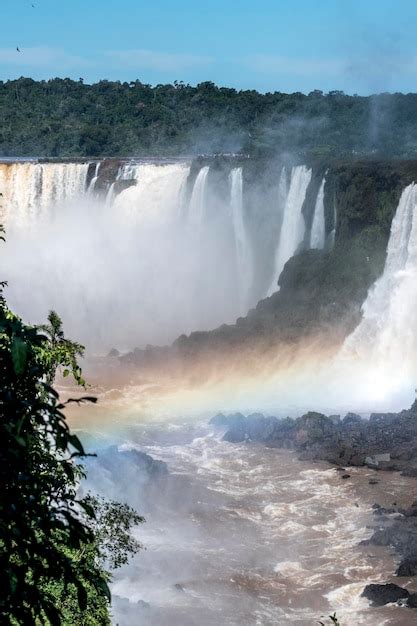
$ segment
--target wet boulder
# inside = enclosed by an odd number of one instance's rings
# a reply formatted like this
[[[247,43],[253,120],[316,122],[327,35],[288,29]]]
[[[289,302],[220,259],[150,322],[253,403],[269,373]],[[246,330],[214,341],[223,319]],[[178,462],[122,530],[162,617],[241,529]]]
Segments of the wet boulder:
[[[226,427],[228,424],[228,417],[227,417],[222,413],[218,413],[210,419],[209,424],[216,427],[223,428],[221,427]]]
[[[97,458],[98,463],[104,468],[108,470],[114,475],[120,474],[124,476],[128,475],[129,470],[133,475],[138,472],[152,478],[168,474],[167,464],[161,460],[157,460],[145,453],[134,449],[120,449],[115,444],[98,453]]]
[[[409,596],[409,597],[406,604],[407,607],[417,609],[417,593],[414,593]]]
[[[246,434],[249,439],[255,441],[265,442],[273,438],[275,428],[278,423],[277,417],[265,417],[261,414],[256,413],[248,416],[246,419]]]
[[[397,576],[402,577],[417,576],[417,557],[413,557],[411,558],[407,558],[402,561],[398,567],[396,574]]]
[[[347,428],[354,429],[359,428],[362,426],[363,422],[362,417],[354,413],[348,412],[350,413],[347,413],[343,420],[343,426],[344,428],[349,427]]]
[[[317,442],[323,443],[327,440],[331,439],[334,433],[335,425],[331,419],[323,414],[316,412],[308,412],[297,420],[297,440],[300,445],[310,445]]]
[[[382,606],[390,603],[394,603],[400,600],[404,600],[410,597],[408,590],[392,583],[385,584],[370,584],[366,586],[362,594],[362,596],[366,598],[371,602],[373,606]]]
[[[247,437],[246,432],[246,419],[241,413],[237,413],[231,415],[227,417],[227,425],[228,429],[224,435],[222,440],[232,443],[239,443],[245,441]]]

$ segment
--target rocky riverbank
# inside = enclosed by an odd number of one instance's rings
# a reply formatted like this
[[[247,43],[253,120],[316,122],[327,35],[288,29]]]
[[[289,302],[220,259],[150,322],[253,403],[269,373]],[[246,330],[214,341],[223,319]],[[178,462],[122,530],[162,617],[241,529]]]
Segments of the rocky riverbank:
[[[378,471],[399,471],[404,476],[417,477],[417,400],[410,408],[399,413],[372,414],[368,420],[350,412],[343,418],[338,415],[327,416],[320,413],[310,412],[296,419],[269,417],[259,414],[245,416],[239,413],[226,416],[220,413],[209,421],[214,427],[224,430],[223,439],[231,443],[256,442],[272,447],[294,449],[301,460],[326,461],[339,467],[342,479],[350,479],[348,466],[366,466],[375,470],[375,477],[369,480],[370,484],[378,484]],[[376,503],[374,509],[375,525],[373,535],[365,543],[369,545],[388,547],[395,551],[399,558],[396,574],[404,586],[417,574],[417,487],[416,483],[416,498],[411,507],[403,508],[395,503],[389,508],[385,508]],[[391,583],[366,585],[363,594],[375,607],[397,601],[411,608],[417,608],[417,594],[409,592],[406,587]]]
[[[302,460],[323,460],[339,466],[366,466],[378,470],[394,470],[408,476],[417,476],[417,400],[410,409],[395,413],[376,413],[365,419],[356,414],[349,413],[343,418],[338,415],[327,416],[316,412],[309,412],[296,419],[269,417],[259,414],[245,416],[239,413],[227,416],[220,414],[212,418],[211,425],[225,429],[224,439],[230,442],[257,441],[272,447],[290,448],[295,449]]]

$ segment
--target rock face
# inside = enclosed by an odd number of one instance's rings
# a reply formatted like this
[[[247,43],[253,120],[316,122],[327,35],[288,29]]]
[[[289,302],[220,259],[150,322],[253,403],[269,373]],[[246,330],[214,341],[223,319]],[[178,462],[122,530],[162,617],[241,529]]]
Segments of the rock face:
[[[365,465],[378,470],[396,470],[410,476],[417,475],[417,402],[409,409],[397,414],[372,414],[369,421],[349,412],[342,421],[338,416],[328,416],[314,412],[310,412],[296,419],[271,417],[255,414],[246,417],[240,414],[216,416],[211,422],[213,426],[225,429],[224,440],[231,442],[258,441],[272,447],[295,448],[302,460],[324,460],[340,466],[360,466]]]
[[[116,500],[126,502],[135,508],[140,507],[140,495],[149,487],[168,474],[167,464],[162,461],[153,459],[150,455],[136,450],[121,450],[116,446],[111,446],[98,451],[96,457],[87,457],[83,462],[87,470],[87,488]]]
[[[397,576],[402,577],[417,576],[417,556],[413,558],[407,558],[402,561],[399,566],[396,573]]]
[[[397,602],[400,600],[404,600],[408,599],[410,595],[407,590],[391,583],[387,584],[371,584],[366,586],[362,594],[362,596],[366,598],[371,602],[373,606],[382,606],[391,603]]]
[[[417,608],[417,593],[412,593],[414,594],[410,594],[406,604],[409,608]]]
[[[112,475],[120,474],[127,475],[125,472],[133,470],[133,473],[139,473],[149,478],[156,478],[167,474],[168,470],[165,462],[153,459],[150,455],[133,449],[127,450],[119,450],[117,446],[110,446],[98,454],[97,461],[102,467],[111,472]]]
[[[363,543],[367,544],[390,547],[394,549],[400,556],[402,560],[397,571],[397,576],[413,576],[417,574],[417,506],[412,506],[408,509],[404,509],[400,507],[392,507],[388,509],[375,505],[374,510],[377,520],[377,525],[371,538]]]
[[[268,354],[276,355],[278,349],[286,349],[294,353],[311,338],[323,337],[323,343],[332,346],[339,345],[361,320],[360,309],[370,287],[383,271],[391,224],[402,190],[417,177],[417,162],[334,162],[326,164],[321,161],[309,163],[313,172],[302,210],[307,226],[311,224],[318,186],[326,172],[326,184],[324,190],[324,206],[327,238],[332,233],[335,225],[335,210],[337,215],[334,245],[328,245],[324,250],[308,249],[309,245],[305,240],[295,255],[287,262],[279,279],[280,289],[265,299],[266,289],[259,291],[259,303],[244,317],[238,318],[235,324],[225,325],[207,332],[197,331],[188,336],[182,335],[170,346],[164,349],[154,346],[144,350],[138,349],[120,358],[123,363],[145,370],[157,366],[163,369],[170,365],[173,372],[181,371],[182,379],[188,363],[197,361],[203,369],[199,376],[205,376],[207,367],[215,376],[219,362],[223,373],[226,360],[245,372],[258,371]],[[258,217],[257,208],[259,197],[275,197],[270,168],[266,163],[257,163],[256,159],[247,162],[242,169],[247,188],[252,190],[245,201],[248,219],[253,220]],[[262,267],[271,263],[270,254],[262,258]],[[192,373],[193,381],[200,370],[193,367]],[[259,225],[257,221],[253,237],[258,237]],[[306,238],[310,231],[306,228]]]

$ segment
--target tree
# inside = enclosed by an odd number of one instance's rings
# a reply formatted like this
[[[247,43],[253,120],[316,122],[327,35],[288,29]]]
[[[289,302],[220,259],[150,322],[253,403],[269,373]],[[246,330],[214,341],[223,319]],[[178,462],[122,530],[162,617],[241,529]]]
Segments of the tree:
[[[41,81],[22,78],[0,83],[0,110],[2,122],[0,133],[0,154],[14,156],[33,154],[61,157],[123,156],[161,155],[169,156],[212,151],[229,151],[232,137],[239,137],[236,146],[242,146],[242,138],[246,136],[245,149],[252,155],[285,152],[307,152],[328,147],[338,156],[347,156],[353,153],[372,154],[374,149],[380,155],[414,157],[417,150],[417,94],[384,94],[366,97],[347,95],[340,91],[285,94],[278,92],[262,94],[254,90],[240,91],[217,86],[211,82],[204,82],[194,87],[177,81],[172,84],[151,86],[138,81],[121,83],[104,80],[92,85],[68,79]]]
[[[84,568],[92,568],[98,563],[106,575],[106,579],[110,580],[111,576],[109,570],[117,569],[128,562],[130,556],[134,554],[142,547],[140,543],[132,538],[130,531],[133,524],[143,523],[144,519],[127,505],[88,494],[84,502],[94,510],[94,518],[85,520],[94,533],[94,543],[83,547],[83,549],[73,551],[74,561]],[[95,589],[89,582],[85,581],[87,600],[85,609],[80,608],[76,588],[73,584],[66,586],[57,580],[46,584],[44,589],[53,596],[55,605],[59,610],[63,626],[98,626],[110,625],[109,606],[106,598],[97,594]]]
[[[75,357],[83,353],[83,347],[64,338],[60,317],[51,311],[42,335],[39,328],[25,325],[20,318],[10,311],[0,289],[0,480],[2,487],[0,494],[0,609],[3,624],[109,624],[109,574],[104,564],[115,567],[127,561],[128,555],[140,548],[139,544],[128,537],[132,524],[144,521],[131,508],[115,503],[107,503],[91,496],[81,497],[78,491],[80,479],[85,475],[77,460],[85,454],[81,441],[71,432],[64,415],[65,404],[60,402],[52,383],[57,367],[62,366],[70,369],[79,383],[85,384]],[[83,397],[69,402],[94,402],[95,398]]]
[[[71,373],[78,385],[85,387],[86,383],[82,375],[82,371],[78,363],[78,358],[84,356],[84,346],[69,339],[65,338],[62,325],[62,321],[58,314],[54,311],[50,311],[48,318],[49,324],[37,327],[47,336],[48,341],[39,350],[40,357],[46,369],[46,379],[49,385],[53,383],[58,368],[63,367],[63,376],[66,377]]]

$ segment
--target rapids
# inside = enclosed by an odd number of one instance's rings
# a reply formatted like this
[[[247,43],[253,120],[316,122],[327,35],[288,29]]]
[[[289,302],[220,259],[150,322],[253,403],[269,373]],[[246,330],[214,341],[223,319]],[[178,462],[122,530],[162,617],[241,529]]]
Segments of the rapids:
[[[112,497],[125,498],[143,514],[147,521],[134,535],[147,547],[130,564],[117,573],[112,587],[115,619],[122,626],[145,622],[150,626],[213,626],[217,624],[275,626],[292,624],[310,626],[336,610],[341,623],[371,626],[405,626],[410,624],[410,611],[394,606],[372,609],[360,595],[366,583],[388,580],[395,568],[395,558],[373,546],[359,546],[360,541],[370,537],[373,519],[371,506],[376,501],[389,506],[402,492],[408,505],[413,498],[414,480],[390,473],[380,473],[378,485],[370,486],[367,481],[375,475],[372,470],[355,468],[350,470],[351,480],[341,480],[339,472],[320,462],[311,467],[297,460],[293,453],[254,445],[232,445],[222,441],[219,434],[201,424],[146,425],[130,422],[127,434],[117,437],[123,448],[136,448],[168,463],[169,475],[146,488],[127,479],[123,485],[112,483],[111,476],[101,475],[99,487]]]

